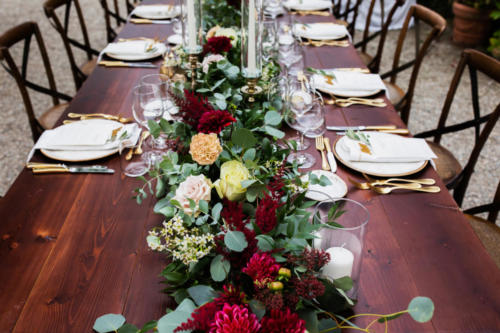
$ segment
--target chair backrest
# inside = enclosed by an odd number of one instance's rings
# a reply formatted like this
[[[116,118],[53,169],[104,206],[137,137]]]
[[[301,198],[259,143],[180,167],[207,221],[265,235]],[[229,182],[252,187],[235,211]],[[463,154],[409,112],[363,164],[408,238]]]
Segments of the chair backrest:
[[[48,55],[39,28],[35,22],[26,22],[10,29],[0,36],[0,63],[15,80],[22,96],[26,111],[28,115],[30,126],[34,140],[36,141],[43,130],[36,118],[28,91],[29,88],[41,93],[51,96],[54,105],[59,105],[59,98],[68,101],[72,98],[57,91],[55,82]],[[48,87],[42,86],[27,79],[28,64],[31,41],[34,35],[43,61],[48,83]],[[23,40],[24,42],[22,65],[18,66],[11,55],[10,48]]]
[[[86,79],[86,75],[82,72],[76,63],[72,49],[72,46],[76,47],[84,51],[89,61],[95,56],[99,55],[99,52],[91,47],[89,38],[83,14],[78,0],[48,0],[43,4],[44,11],[50,22],[59,33],[62,39],[70,64],[76,87],[78,89]],[[74,7],[76,12],[83,39],[83,43],[69,36],[68,33],[72,6]],[[64,16],[62,21],[55,11],[60,8],[64,8]]]
[[[472,215],[488,212],[487,220],[493,223],[496,223],[496,220],[498,216],[498,214],[500,210],[500,181],[499,181],[494,198],[492,203],[487,204],[478,206],[465,210],[464,213]]]
[[[380,35],[379,43],[377,48],[377,52],[367,67],[369,68],[372,73],[378,73],[380,69],[381,60],[388,31],[389,31],[389,27],[396,12],[400,7],[404,5],[405,0],[396,0],[390,10],[387,16],[387,20],[384,20],[384,0],[378,0],[381,10],[381,25],[382,29],[371,34],[368,27],[370,26],[373,12],[377,0],[372,0],[369,9],[367,16],[365,27],[363,34],[363,38],[360,42],[355,45],[356,48],[361,47],[362,52],[366,52],[366,49],[369,42],[375,38]]]
[[[355,32],[355,23],[357,18],[359,6],[363,0],[346,0],[344,1],[340,0],[333,0],[333,12],[336,19],[344,20],[348,23],[347,28],[353,39]]]
[[[115,29],[121,25],[121,24],[126,23],[126,19],[120,16],[120,8],[118,0],[112,0],[112,8],[108,4],[108,0],[100,0],[101,5],[103,9],[106,27],[107,37],[108,42],[112,42],[117,36]],[[127,0],[125,4],[128,12],[130,4]],[[116,21],[115,28],[113,26],[112,20]]]
[[[394,56],[392,68],[390,71],[381,75],[382,78],[390,77],[390,82],[395,84],[398,73],[413,66],[412,72],[406,93],[402,100],[396,108],[401,111],[401,117],[406,124],[408,124],[410,110],[417,79],[421,65],[426,54],[433,41],[437,39],[442,34],[446,28],[446,21],[442,16],[428,8],[417,4],[412,6],[409,10],[402,28],[400,32],[397,45]],[[404,42],[405,41],[409,26],[413,18],[415,25],[415,58],[402,65],[399,64]],[[430,26],[431,29],[421,46],[420,44],[420,21]]]
[[[467,49],[462,52],[461,58],[450,86],[440,117],[437,128],[433,130],[417,134],[416,137],[434,137],[434,142],[439,143],[443,135],[448,133],[460,131],[469,128],[474,127],[475,131],[475,139],[474,146],[467,163],[460,174],[450,186],[454,191],[453,195],[457,203],[461,205],[469,182],[480,154],[488,138],[500,116],[500,102],[491,113],[481,116],[480,112],[478,92],[477,71],[481,72],[500,84],[500,61],[478,51],[470,49]],[[471,81],[472,104],[473,108],[473,119],[460,123],[447,126],[446,123],[454,97],[465,67],[468,67]],[[482,129],[480,128],[482,123],[486,123]]]

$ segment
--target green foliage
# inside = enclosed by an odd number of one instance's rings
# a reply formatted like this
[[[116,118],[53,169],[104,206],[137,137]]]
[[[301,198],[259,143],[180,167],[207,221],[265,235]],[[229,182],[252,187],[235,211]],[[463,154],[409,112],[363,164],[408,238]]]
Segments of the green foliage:
[[[219,25],[223,27],[238,27],[241,25],[241,21],[240,8],[236,8],[230,5],[224,0],[204,0],[203,5],[204,22],[206,30],[207,30],[216,25]]]
[[[434,311],[434,305],[431,299],[424,297],[419,296],[412,299],[408,307],[408,311],[410,315],[414,320],[418,322],[423,323],[427,322],[432,319]]]
[[[106,314],[96,319],[93,328],[96,332],[100,333],[104,333],[111,332],[118,330],[124,324],[126,320],[121,314]]]

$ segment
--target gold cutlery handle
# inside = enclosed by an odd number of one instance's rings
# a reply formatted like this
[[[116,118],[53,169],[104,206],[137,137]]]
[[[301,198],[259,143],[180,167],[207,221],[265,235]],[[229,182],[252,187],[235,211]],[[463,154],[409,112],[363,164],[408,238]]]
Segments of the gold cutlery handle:
[[[410,190],[415,191],[430,193],[438,193],[441,191],[440,187],[436,186],[428,186],[426,187],[417,188],[413,188]],[[403,189],[408,189],[408,187],[403,187]]]
[[[63,124],[68,124],[73,123],[78,121],[80,120],[65,120],[64,119]]]
[[[366,129],[369,130],[394,130],[398,128],[394,125],[380,125],[378,126],[366,126]]]
[[[131,20],[130,18],[130,22],[137,24],[151,24],[152,22],[152,21],[148,19],[144,19],[132,18]]]
[[[131,147],[125,156],[125,160],[129,161],[130,159],[131,161],[134,152],[134,148],[132,146],[132,149]]]
[[[99,65],[103,65],[106,67],[128,67],[130,66],[126,63],[121,61],[101,61],[100,60]]]
[[[59,168],[55,167],[53,168],[33,168],[32,171],[34,174],[49,173],[66,173],[70,171],[66,168]]]
[[[370,73],[369,69],[363,68],[353,68],[347,67],[349,68],[335,68],[335,70],[342,71],[349,71],[363,73],[368,74]]]
[[[407,129],[393,129],[391,130],[378,130],[378,132],[392,134],[400,134],[407,135],[409,134],[409,130]]]
[[[37,162],[28,162],[26,165],[26,167],[30,169],[39,168],[64,168],[64,165],[60,164],[45,163]]]
[[[321,152],[322,160],[322,169],[326,171],[330,170],[330,168],[324,152],[324,150],[319,151]]]
[[[390,178],[385,181],[390,182],[396,182],[415,183],[425,185],[433,185],[435,184],[435,180],[431,178],[415,179],[394,178],[393,178]]]
[[[149,137],[150,133],[149,131],[144,131],[141,136],[138,144],[134,151],[134,153],[138,155],[143,153],[142,146],[143,143],[146,138]]]

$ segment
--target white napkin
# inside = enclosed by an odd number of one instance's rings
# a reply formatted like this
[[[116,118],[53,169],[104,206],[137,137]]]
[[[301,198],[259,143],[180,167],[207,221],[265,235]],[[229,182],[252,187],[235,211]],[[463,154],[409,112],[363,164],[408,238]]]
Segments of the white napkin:
[[[332,3],[331,1],[321,0],[289,0],[283,3],[283,5],[289,10],[323,10],[332,7]]]
[[[361,151],[360,143],[345,136],[342,140],[342,149],[349,154],[349,161],[386,163],[417,162],[437,158],[424,139],[410,138],[401,137],[401,136],[375,132],[363,132],[369,137],[371,154]]]
[[[36,149],[72,151],[96,151],[117,149],[122,141],[124,147],[136,145],[141,131],[137,124],[122,124],[113,121],[98,119],[93,120],[88,120],[80,121],[49,130],[44,131],[29,154],[28,161],[30,160]],[[120,128],[113,141],[112,133],[116,128]]]
[[[128,41],[116,43],[111,43],[107,45],[101,53],[110,53],[122,56],[141,56],[147,53],[146,50],[152,46],[153,42],[151,41],[145,41],[139,40],[137,41]]]
[[[299,37],[313,39],[318,40],[335,39],[347,36],[351,39],[346,27],[344,25],[329,23],[316,23],[304,24],[296,23],[293,27],[294,34]]]
[[[157,18],[172,18],[180,15],[180,6],[162,5],[142,5],[135,8],[132,13],[133,14],[140,17]]]
[[[324,71],[327,73],[332,73],[334,77],[332,80],[333,85],[328,83],[327,77],[319,74],[314,74],[312,78],[314,87],[317,89],[328,92],[351,91],[363,91],[386,90],[386,86],[378,74],[369,74],[345,71]]]

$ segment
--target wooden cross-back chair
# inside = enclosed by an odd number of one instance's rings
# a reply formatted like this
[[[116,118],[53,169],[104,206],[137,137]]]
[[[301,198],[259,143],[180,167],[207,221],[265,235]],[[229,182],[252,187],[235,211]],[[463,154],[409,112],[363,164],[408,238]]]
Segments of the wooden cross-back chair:
[[[48,55],[39,29],[36,23],[32,22],[26,22],[10,29],[0,36],[0,63],[5,69],[15,80],[20,91],[28,117],[33,138],[36,142],[43,130],[52,128],[60,117],[69,103],[61,103],[60,100],[70,101],[71,97],[57,91],[55,82]],[[41,55],[48,82],[48,87],[40,85],[27,79],[29,55],[32,38],[34,35]],[[35,115],[32,103],[29,95],[28,88],[52,97],[53,107],[46,111],[38,118]],[[22,55],[22,63],[19,67],[14,60],[10,51],[11,47],[24,40],[24,47]]]
[[[362,60],[372,73],[379,73],[381,61],[388,30],[393,18],[398,8],[404,5],[405,0],[396,0],[390,10],[385,21],[384,8],[384,0],[371,0],[369,9],[363,34],[363,39],[354,46],[357,48],[361,48],[358,52],[358,54]],[[379,3],[381,10],[381,29],[370,34],[369,27],[371,23],[374,8],[377,2]],[[378,36],[380,36],[376,54],[372,56],[367,53],[367,44]]]
[[[442,16],[428,8],[417,4],[410,7],[399,35],[397,46],[395,51],[391,70],[381,75],[382,79],[388,78],[390,79],[386,84],[388,96],[391,102],[400,113],[403,121],[408,124],[412,100],[420,68],[424,58],[432,43],[443,33],[446,28],[446,21]],[[404,42],[408,33],[409,25],[413,18],[415,25],[415,58],[405,63],[400,65],[400,59]],[[413,67],[409,83],[406,92],[396,84],[397,75],[402,71],[410,68]],[[422,44],[420,45],[420,23],[424,23],[431,27],[430,31]]]
[[[101,5],[103,9],[106,27],[107,37],[108,42],[112,42],[117,36],[118,30],[122,28],[125,23],[128,21],[120,15],[120,8],[118,0],[112,0],[112,8],[108,4],[108,0],[100,0]],[[128,13],[133,9],[132,4],[127,0],[125,3]],[[115,24],[112,23],[115,21]]]
[[[461,206],[466,191],[475,166],[479,156],[488,138],[500,116],[500,102],[491,113],[482,116],[480,112],[478,89],[477,71],[481,72],[500,84],[500,61],[478,51],[470,49],[467,49],[462,52],[461,58],[450,86],[436,129],[420,133],[414,136],[422,138],[434,137],[434,141],[428,143],[438,157],[435,161],[437,172],[449,188],[454,190],[453,196],[457,203]],[[463,73],[468,66],[471,83],[473,119],[456,124],[450,125],[446,125],[452,103],[458,86]],[[460,164],[453,154],[439,144],[443,135],[450,133],[464,130],[469,128],[474,128],[475,132],[474,139],[474,145],[466,165],[463,169]],[[485,126],[481,129],[482,123]]]
[[[83,83],[96,66],[96,60],[99,52],[91,47],[90,41],[81,7],[78,0],[48,0],[43,4],[44,11],[50,22],[60,35],[62,39],[70,64],[76,88],[79,89]],[[69,36],[68,33],[72,6],[75,9],[82,35],[83,41],[80,41]],[[78,66],[74,56],[72,47],[75,47],[85,52],[87,58],[87,62],[81,66]],[[56,12],[60,8],[64,8],[64,16],[62,20],[59,17]]]
[[[333,0],[333,13],[336,19],[337,23],[345,25],[350,34],[352,38],[354,38],[355,30],[355,23],[357,18],[359,6],[363,0],[344,0],[346,1],[338,0]],[[345,7],[343,9],[343,3]]]

